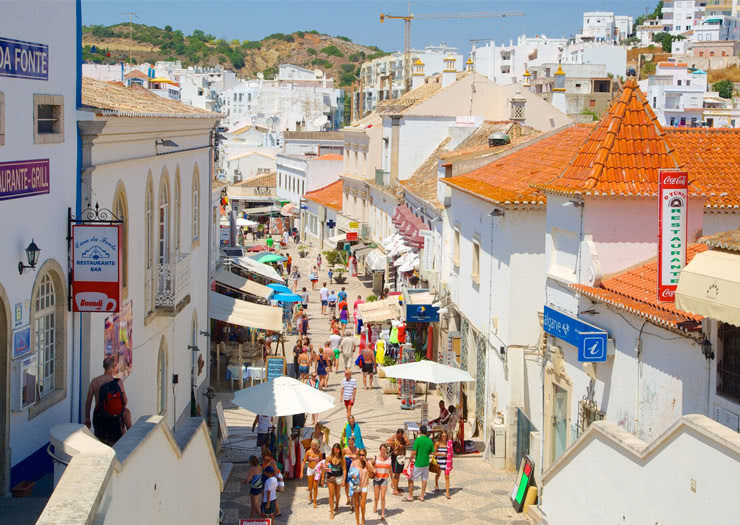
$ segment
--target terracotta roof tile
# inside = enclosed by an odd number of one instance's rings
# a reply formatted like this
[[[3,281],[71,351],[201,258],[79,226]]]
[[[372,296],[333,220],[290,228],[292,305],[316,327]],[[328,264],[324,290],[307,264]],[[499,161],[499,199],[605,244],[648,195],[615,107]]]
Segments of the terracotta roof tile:
[[[341,212],[342,207],[343,189],[343,183],[342,179],[340,179],[322,188],[305,193],[305,198],[314,202]]]
[[[716,249],[722,249],[731,251],[740,252],[740,229],[719,233],[702,238],[700,241],[708,246],[708,247]]]
[[[334,153],[328,153],[330,154],[326,154],[316,157],[316,160],[343,160],[343,155]]]
[[[244,187],[269,187],[273,188],[276,187],[276,175],[275,171],[270,173],[264,174],[241,181],[237,183],[233,184],[233,186]]]
[[[600,287],[595,287],[579,284],[570,285],[570,288],[583,294],[590,298],[630,312],[641,317],[648,319],[656,324],[675,329],[680,328],[679,323],[691,321],[699,322],[703,317],[677,309],[673,303],[661,303],[657,301],[657,257],[646,262],[603,279]],[[708,249],[705,244],[690,244],[687,253],[687,263],[691,260],[695,255]]]
[[[442,180],[442,182],[495,203],[506,204],[544,204],[547,198],[543,192],[532,187],[532,185],[546,182],[564,170],[577,151],[579,147],[594,129],[594,125],[578,124],[541,138],[536,138],[519,149],[503,156],[486,165],[471,172]]]
[[[322,140],[343,141],[343,136],[341,132],[337,131],[286,131],[282,133],[285,140]]]

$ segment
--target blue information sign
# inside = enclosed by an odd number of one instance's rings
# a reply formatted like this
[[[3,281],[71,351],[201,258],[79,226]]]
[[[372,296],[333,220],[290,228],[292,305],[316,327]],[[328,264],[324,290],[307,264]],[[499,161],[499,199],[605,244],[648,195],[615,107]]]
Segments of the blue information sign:
[[[544,331],[578,348],[578,362],[602,362],[607,360],[607,332],[595,326],[550,307],[544,306]]]
[[[270,356],[267,359],[266,367],[267,377],[268,380],[273,379],[277,377],[283,376],[285,371],[285,358],[281,357]]]
[[[48,80],[49,60],[49,54],[47,45],[12,39],[10,38],[0,37],[0,76],[40,80]]]
[[[439,308],[427,305],[406,304],[406,322],[439,322]]]

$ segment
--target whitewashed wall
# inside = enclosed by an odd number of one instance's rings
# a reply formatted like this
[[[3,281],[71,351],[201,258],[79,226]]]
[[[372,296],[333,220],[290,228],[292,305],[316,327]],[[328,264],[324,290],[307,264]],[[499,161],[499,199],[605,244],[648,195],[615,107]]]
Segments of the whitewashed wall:
[[[416,169],[420,166],[448,135],[449,128],[455,121],[454,117],[423,116],[419,117],[406,115],[400,121],[398,176],[399,180],[406,180],[411,177]],[[384,146],[382,165],[384,171],[391,172],[392,127],[390,118],[386,117],[383,121],[383,140],[387,139],[387,147]]]

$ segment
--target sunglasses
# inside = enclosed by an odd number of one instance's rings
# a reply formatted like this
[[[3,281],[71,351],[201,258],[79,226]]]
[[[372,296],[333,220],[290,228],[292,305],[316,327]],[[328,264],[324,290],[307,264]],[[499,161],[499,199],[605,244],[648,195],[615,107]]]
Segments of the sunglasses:
[[[359,457],[366,457],[366,454],[360,454]]]

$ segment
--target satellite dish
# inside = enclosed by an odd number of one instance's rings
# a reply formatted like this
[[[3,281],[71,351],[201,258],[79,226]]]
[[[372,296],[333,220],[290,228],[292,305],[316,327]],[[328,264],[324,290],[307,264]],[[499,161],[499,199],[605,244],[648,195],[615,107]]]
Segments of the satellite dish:
[[[323,77],[323,71],[319,69],[315,69],[317,70],[314,70],[314,75],[315,73],[316,78],[320,78]]]
[[[264,74],[262,72],[258,72],[257,74],[257,78],[262,80],[263,78],[264,80]]]
[[[328,118],[324,115],[323,115],[316,118],[312,121],[312,125],[317,128],[321,128],[322,127],[326,124],[328,123]]]

